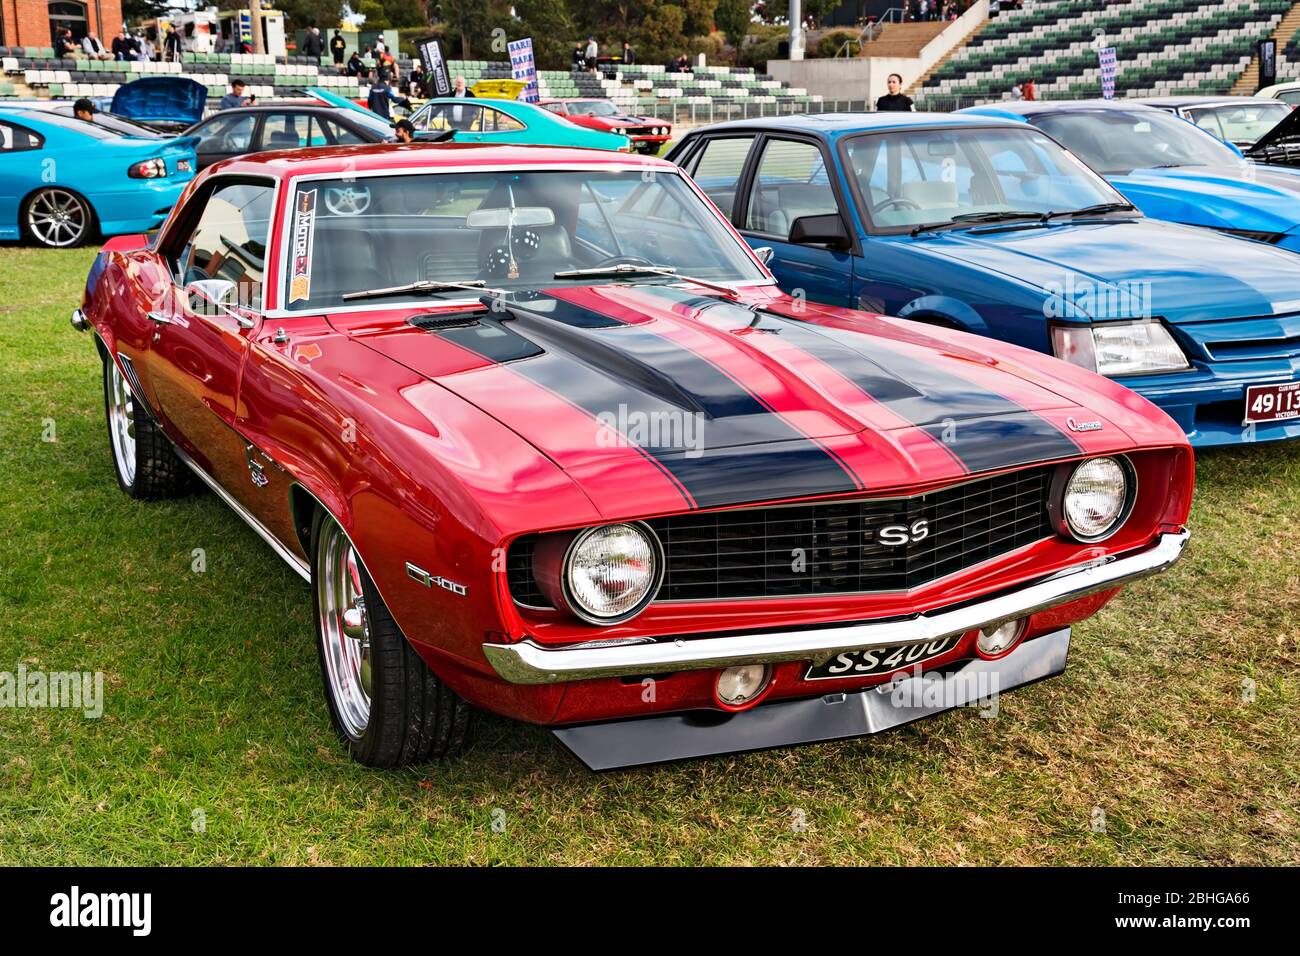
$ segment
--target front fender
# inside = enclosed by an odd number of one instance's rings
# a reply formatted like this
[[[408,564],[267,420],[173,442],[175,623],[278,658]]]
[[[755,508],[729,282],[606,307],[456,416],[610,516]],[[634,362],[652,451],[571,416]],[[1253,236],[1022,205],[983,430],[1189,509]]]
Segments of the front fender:
[[[985,320],[974,307],[963,301],[945,295],[925,295],[913,300],[898,310],[898,317],[922,320],[933,318],[946,319],[965,331],[981,335],[992,335]]]

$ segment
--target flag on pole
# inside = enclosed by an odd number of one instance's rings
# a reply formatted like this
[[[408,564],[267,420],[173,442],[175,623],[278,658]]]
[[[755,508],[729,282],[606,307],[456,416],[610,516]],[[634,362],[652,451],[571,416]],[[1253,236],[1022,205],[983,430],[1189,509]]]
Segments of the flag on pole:
[[[1100,71],[1101,75],[1102,97],[1107,100],[1114,99],[1115,95],[1117,64],[1116,49],[1112,47],[1107,47],[1099,50]]]
[[[536,103],[540,98],[532,41],[531,37],[508,42],[508,52],[512,68],[512,78],[528,83],[519,98],[528,103]]]

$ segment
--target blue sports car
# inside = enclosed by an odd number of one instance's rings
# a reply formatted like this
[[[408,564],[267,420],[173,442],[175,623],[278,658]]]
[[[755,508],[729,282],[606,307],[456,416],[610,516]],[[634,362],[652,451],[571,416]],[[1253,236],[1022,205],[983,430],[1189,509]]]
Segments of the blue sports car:
[[[1207,231],[1146,218],[1110,185],[1045,133],[1023,122],[984,116],[906,113],[797,115],[720,124],[688,132],[669,157],[687,170],[753,247],[762,248],[782,288],[797,296],[940,324],[1026,346],[1119,379],[1175,417],[1197,447],[1300,437],[1300,275],[1293,253]]]
[[[125,136],[113,130],[47,110],[0,105],[0,239],[28,238],[47,247],[63,248],[76,246],[92,237],[149,231],[161,224],[185,185],[195,176],[194,137],[163,139]]]
[[[1212,134],[1163,109],[1122,101],[1043,101],[999,104],[966,109],[963,113],[1002,117],[1032,124],[1050,134],[1099,173],[1148,216],[1213,229],[1300,252],[1300,170],[1252,162]],[[1283,103],[1275,103],[1289,117],[1292,111]]]

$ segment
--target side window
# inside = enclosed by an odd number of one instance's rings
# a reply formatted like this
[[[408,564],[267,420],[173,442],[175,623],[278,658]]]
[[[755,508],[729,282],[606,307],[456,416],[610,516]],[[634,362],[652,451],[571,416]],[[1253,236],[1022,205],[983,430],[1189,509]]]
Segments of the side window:
[[[1212,110],[1190,111],[1190,117],[1193,123],[1202,129],[1221,139],[1225,138],[1224,132],[1219,122],[1217,114]]]
[[[508,132],[525,130],[525,125],[511,116],[497,109],[483,108],[480,129],[485,132]]]
[[[802,217],[837,213],[838,205],[827,175],[820,148],[812,143],[788,140],[772,140],[767,143],[753,183],[745,223],[746,229],[783,238],[788,236],[793,222]]]
[[[362,137],[343,125],[331,119],[318,117],[315,121],[320,123],[332,137],[334,143],[341,145],[352,145],[367,142]]]
[[[27,128],[6,123],[0,123],[0,152],[8,153],[35,150],[41,148],[42,141],[40,136]]]
[[[272,113],[265,116],[262,134],[262,145],[264,149],[292,149],[308,145],[310,141],[309,124],[310,117],[305,114],[293,113]]]
[[[256,117],[253,113],[223,116],[218,116],[199,128],[197,134],[201,138],[196,148],[198,153],[236,153],[249,151],[251,143]]]
[[[693,158],[688,171],[699,186],[729,219],[733,214],[737,187],[749,152],[754,142],[754,136],[709,139]]]
[[[239,287],[239,302],[254,307],[260,307],[265,255],[271,217],[273,190],[269,184],[234,183],[219,187],[210,194],[198,221],[190,233],[176,261],[177,282],[182,286],[197,280],[220,278],[236,282]]]

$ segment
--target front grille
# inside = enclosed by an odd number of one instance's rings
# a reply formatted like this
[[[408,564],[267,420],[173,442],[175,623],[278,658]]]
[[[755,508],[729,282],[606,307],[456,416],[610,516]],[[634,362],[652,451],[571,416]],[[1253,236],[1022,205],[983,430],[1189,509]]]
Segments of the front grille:
[[[789,597],[911,589],[1034,542],[1052,534],[1046,506],[1051,468],[1036,468],[973,481],[910,498],[866,499],[685,514],[647,521],[663,542],[666,560],[665,579],[657,600],[683,601],[762,597]],[[507,574],[512,596],[520,604],[547,607],[531,571],[531,555],[538,536],[530,534],[513,543],[508,553]],[[907,529],[909,541],[890,547],[880,541],[881,528]],[[925,536],[910,534],[918,522],[925,522]]]

